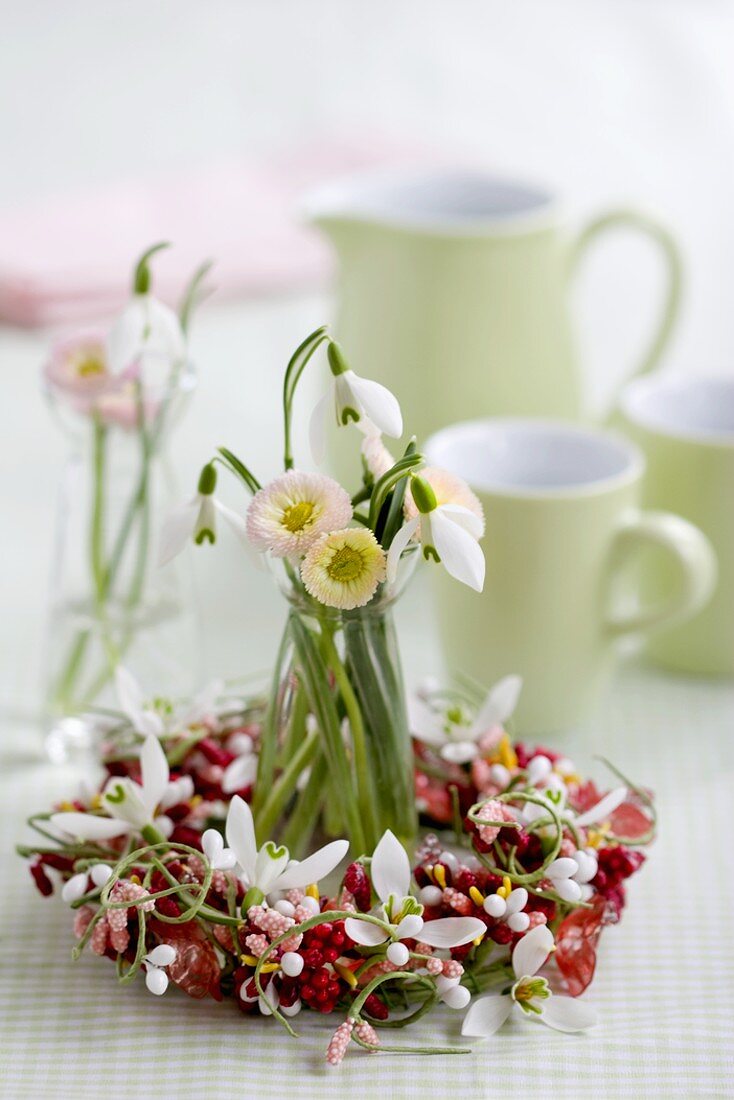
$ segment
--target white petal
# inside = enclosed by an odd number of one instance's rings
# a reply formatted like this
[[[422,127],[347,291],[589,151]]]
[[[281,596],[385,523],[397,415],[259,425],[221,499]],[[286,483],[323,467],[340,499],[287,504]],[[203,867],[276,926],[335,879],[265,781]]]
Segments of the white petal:
[[[575,903],[581,899],[581,886],[573,880],[568,878],[559,880],[554,883],[555,889],[559,896],[564,900],[571,903]]]
[[[254,882],[257,851],[253,819],[249,805],[240,796],[235,796],[230,803],[226,824],[226,837],[228,846],[233,850],[249,884]]]
[[[144,956],[145,960],[154,966],[163,967],[170,965],[175,960],[177,953],[176,949],[172,945],[166,944],[160,944],[149,953]]]
[[[506,901],[506,908],[505,913],[509,915],[517,913],[524,909],[528,899],[528,893],[526,889],[522,887],[513,888]]]
[[[447,742],[442,748],[440,752],[441,757],[447,761],[459,764],[467,763],[476,757],[479,751],[477,745],[471,741],[462,741],[458,742]]]
[[[131,830],[128,823],[117,819],[78,812],[59,812],[51,815],[50,821],[55,826],[74,838],[85,840],[106,840],[126,834]]]
[[[68,904],[71,904],[83,896],[87,891],[87,886],[88,876],[86,872],[82,872],[74,875],[64,883],[61,893],[62,900]]]
[[[560,879],[569,878],[577,873],[579,866],[576,860],[570,857],[561,857],[552,861],[546,869],[546,874],[548,878],[555,879]]]
[[[129,777],[118,777],[112,776],[108,781],[102,794],[102,803],[110,816],[126,823],[135,830],[139,831],[151,821],[151,814],[143,798],[143,788]]]
[[[135,295],[124,309],[110,329],[107,340],[110,366],[113,373],[119,373],[131,366],[139,354],[142,334],[146,324],[146,314],[142,295]]]
[[[517,675],[508,675],[497,682],[487,695],[472,725],[472,734],[476,735],[485,732],[494,726],[503,726],[515,710],[522,687],[522,678]]]
[[[98,863],[92,866],[89,873],[92,880],[97,887],[102,887],[112,875],[112,868],[107,864]]]
[[[151,733],[159,733],[163,731],[163,723],[159,716],[144,709],[142,689],[132,674],[123,665],[118,665],[115,670],[115,682],[117,695],[120,708],[134,727],[136,731],[144,735]]]
[[[597,1014],[590,1006],[571,997],[553,995],[547,1000],[543,1002],[541,1019],[549,1026],[557,1030],[565,1032],[576,1032],[596,1025],[598,1021]]]
[[[354,942],[367,946],[375,946],[384,942],[388,937],[384,931],[378,926],[365,921],[362,921],[357,918],[347,918],[345,922],[345,930],[347,934]]]
[[[305,886],[317,882],[331,872],[344,857],[349,847],[349,842],[345,840],[337,840],[330,843],[300,862],[293,862],[280,876],[278,880],[278,889],[288,889]]]
[[[485,561],[483,553],[476,539],[441,513],[442,509],[438,508],[431,515],[431,528],[434,545],[447,572],[456,579],[481,593],[484,583]]]
[[[322,465],[326,454],[327,436],[329,418],[334,406],[334,399],[333,384],[331,384],[322,398],[318,401],[312,412],[309,425],[309,440],[311,453],[314,461],[317,465]]]
[[[482,519],[469,509],[462,505],[447,503],[439,506],[439,510],[445,517],[450,519],[468,533],[476,540],[480,539],[484,532],[484,523]]]
[[[589,883],[596,875],[598,871],[598,862],[595,856],[589,854],[584,851],[577,851],[574,858],[578,865],[578,870],[574,877],[577,882],[581,884]]]
[[[461,1032],[463,1036],[478,1038],[486,1038],[496,1033],[509,1016],[513,1006],[512,1000],[509,996],[489,995],[476,999],[464,1017]]]
[[[386,903],[392,894],[400,899],[407,896],[410,887],[411,871],[409,859],[404,848],[391,831],[387,830],[383,835],[374,851],[370,867],[370,877],[374,888],[379,898]]]
[[[199,496],[171,511],[162,523],[159,539],[158,562],[159,566],[165,565],[181,552],[193,536],[199,509]]]
[[[485,932],[486,926],[481,920],[471,917],[461,917],[453,918],[449,917],[426,922],[423,927],[420,936],[421,941],[431,946],[448,948],[461,946],[469,943]]]
[[[269,840],[259,850],[256,858],[254,879],[252,884],[258,887],[266,894],[278,888],[278,880],[288,866],[290,861],[288,849]]]
[[[267,566],[263,554],[255,548],[247,536],[246,527],[246,522],[241,515],[223,504],[217,499],[212,498],[214,508],[221,516],[236,536],[240,544],[245,551],[249,562],[260,571],[267,571]]]
[[[159,996],[165,993],[169,983],[168,977],[164,970],[153,966],[147,970],[145,979],[148,990],[155,995]]]
[[[628,793],[626,787],[620,787],[611,791],[594,806],[574,819],[574,824],[581,826],[602,822],[624,802]]]
[[[402,526],[395,535],[388,550],[386,569],[386,577],[389,584],[393,584],[396,579],[400,557],[414,535],[420,521],[419,517],[414,517]]]
[[[471,995],[469,991],[465,986],[457,985],[443,993],[441,1000],[448,1006],[455,1010],[460,1010],[466,1007],[471,999]]]
[[[224,688],[224,681],[220,679],[215,679],[206,684],[193,698],[177,719],[179,725],[186,728],[198,723],[213,715],[216,709],[216,703]]]
[[[161,801],[165,793],[169,782],[170,772],[168,763],[165,753],[157,736],[149,733],[144,742],[140,753],[142,780],[142,799],[151,817],[154,813],[156,808]]]
[[[398,939],[415,939],[421,934],[424,927],[424,922],[422,917],[416,914],[411,914],[402,918],[396,928],[395,934]]]
[[[208,860],[212,862],[218,858],[224,848],[224,841],[222,836],[217,829],[210,828],[205,831],[201,838],[202,849]]]
[[[237,791],[251,786],[255,779],[257,774],[258,763],[257,758],[254,754],[238,756],[225,769],[221,782],[222,791],[227,794],[232,794]]]
[[[546,925],[542,924],[535,927],[522,938],[514,949],[512,956],[512,964],[514,972],[517,978],[534,975],[542,966],[553,947],[554,943],[553,935]]]
[[[343,376],[370,421],[384,434],[398,439],[403,433],[403,420],[399,402],[389,389],[377,382],[360,377],[351,371],[346,371]]]

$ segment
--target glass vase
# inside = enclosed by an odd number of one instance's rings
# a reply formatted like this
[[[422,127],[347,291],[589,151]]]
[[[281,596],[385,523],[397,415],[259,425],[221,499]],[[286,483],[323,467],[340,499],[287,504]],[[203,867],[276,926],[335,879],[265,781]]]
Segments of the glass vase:
[[[284,589],[290,607],[275,671],[268,715],[262,741],[253,809],[260,841],[276,834],[293,854],[304,853],[314,832],[349,837],[353,856],[371,852],[384,831],[389,828],[407,846],[413,846],[417,829],[412,745],[407,716],[404,686],[392,610],[398,594],[381,589],[366,606],[345,612],[323,606],[306,594],[286,565]]]
[[[96,724],[88,715],[115,705],[114,670],[122,662],[145,687],[154,686],[158,695],[174,697],[191,691],[199,636],[190,574],[181,559],[159,569],[157,562],[157,533],[160,519],[180,500],[166,455],[167,444],[196,380],[189,367],[176,375],[174,388],[161,393],[115,395],[114,399],[83,410],[72,408],[66,400],[49,394],[53,409],[69,440],[69,452],[61,471],[52,565],[45,665],[45,726],[48,755],[58,761],[90,747]]]

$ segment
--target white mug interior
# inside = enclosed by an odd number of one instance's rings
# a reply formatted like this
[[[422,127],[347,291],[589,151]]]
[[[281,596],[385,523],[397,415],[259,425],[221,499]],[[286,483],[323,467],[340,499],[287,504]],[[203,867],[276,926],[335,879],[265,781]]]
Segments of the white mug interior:
[[[304,207],[305,216],[317,221],[323,218],[345,218],[402,226],[417,230],[460,233],[517,229],[519,223],[545,220],[555,207],[554,195],[544,187],[494,176],[471,169],[442,169],[410,170],[379,169],[336,180],[319,188],[307,197]]]
[[[555,496],[604,491],[640,477],[644,468],[644,458],[635,445],[610,433],[577,427],[562,422],[527,419],[498,418],[463,422],[449,426],[430,437],[424,448],[428,463],[444,468],[460,476],[476,490],[516,496]]]
[[[734,446],[734,378],[714,377],[664,377],[653,376],[635,380],[623,390],[620,400],[621,411],[630,422],[659,434],[711,443],[727,443]]]

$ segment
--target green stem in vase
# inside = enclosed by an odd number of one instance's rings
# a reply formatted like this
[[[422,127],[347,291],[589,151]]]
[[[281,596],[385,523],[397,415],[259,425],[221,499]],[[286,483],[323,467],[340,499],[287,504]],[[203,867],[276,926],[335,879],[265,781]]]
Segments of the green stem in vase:
[[[281,840],[294,858],[300,858],[306,849],[310,838],[314,830],[324,802],[324,792],[328,777],[328,768],[323,749],[319,750],[311,766],[311,771],[305,784],[298,794],[292,810],[288,816],[287,823],[282,835]]]
[[[270,791],[264,804],[258,815],[258,828],[263,836],[269,837],[295,789],[303,770],[308,767],[316,753],[319,743],[319,729],[313,729],[305,738],[290,758],[286,766]]]
[[[332,671],[346,711],[351,731],[359,806],[364,826],[367,850],[372,851],[380,836],[375,811],[375,801],[376,793],[372,788],[370,766],[367,751],[364,726],[361,710],[348,675],[340,658],[333,637],[333,627],[327,623],[322,623],[322,644],[326,661]]]

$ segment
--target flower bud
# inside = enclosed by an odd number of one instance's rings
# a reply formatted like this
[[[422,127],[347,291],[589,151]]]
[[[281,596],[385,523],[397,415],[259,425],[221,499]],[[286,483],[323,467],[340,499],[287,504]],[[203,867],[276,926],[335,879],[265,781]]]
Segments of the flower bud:
[[[350,369],[340,346],[335,341],[329,341],[327,348],[327,355],[330,368],[333,376],[337,377]]]
[[[437,506],[437,500],[433,489],[428,481],[418,475],[413,475],[411,478],[410,486],[413,499],[418,510],[422,514],[427,514],[435,510]]]

